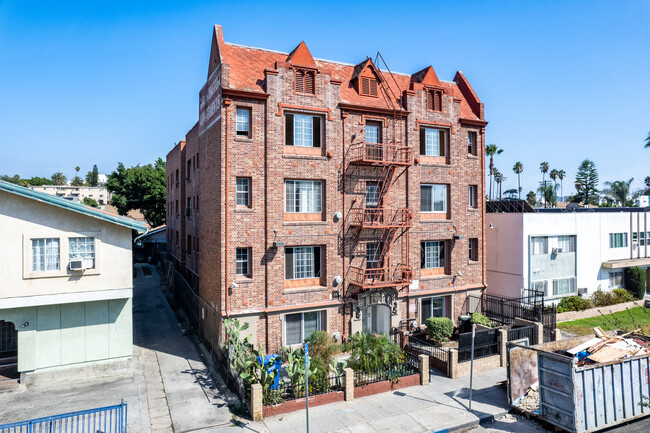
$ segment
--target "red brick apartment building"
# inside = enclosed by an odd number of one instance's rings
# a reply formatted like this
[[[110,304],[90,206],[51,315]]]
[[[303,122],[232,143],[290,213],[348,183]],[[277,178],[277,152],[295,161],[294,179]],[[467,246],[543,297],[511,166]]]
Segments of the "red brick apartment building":
[[[221,26],[214,26],[207,81],[200,91],[199,121],[167,156],[168,182],[168,247],[170,258],[202,298],[223,315],[248,322],[253,340],[276,352],[281,345],[298,344],[316,328],[344,336],[361,331],[395,333],[432,316],[446,316],[456,321],[470,293],[480,295],[485,287],[484,232],[484,108],[462,71],[457,72],[453,81],[440,81],[431,65],[411,75],[386,72],[368,58],[355,65],[314,59],[303,41],[290,54],[224,42]]]

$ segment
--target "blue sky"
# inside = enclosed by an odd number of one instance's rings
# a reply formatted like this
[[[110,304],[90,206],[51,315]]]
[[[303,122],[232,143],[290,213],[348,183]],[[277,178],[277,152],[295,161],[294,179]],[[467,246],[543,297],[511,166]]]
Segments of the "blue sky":
[[[487,141],[505,149],[494,163],[507,178],[503,190],[515,187],[514,161],[523,162],[522,189],[534,190],[541,179],[539,163],[547,160],[551,167],[567,171],[563,193],[571,193],[576,168],[585,157],[596,161],[601,181],[635,178],[634,187],[641,187],[643,178],[650,175],[650,150],[643,150],[643,141],[650,130],[650,37],[647,30],[650,5],[648,1],[433,2],[315,2],[306,8],[290,2],[261,3],[240,1],[173,2],[169,1],[49,2],[0,2],[0,174],[45,177],[59,170],[72,177],[77,164],[85,174],[96,162],[101,172],[112,172],[119,161],[131,166],[163,157],[198,119],[198,93],[205,81],[213,23],[223,24],[226,41],[290,52],[303,38],[315,57],[356,63],[381,51],[392,70],[411,73],[431,64],[441,79],[452,79],[456,70],[463,70],[486,107]]]

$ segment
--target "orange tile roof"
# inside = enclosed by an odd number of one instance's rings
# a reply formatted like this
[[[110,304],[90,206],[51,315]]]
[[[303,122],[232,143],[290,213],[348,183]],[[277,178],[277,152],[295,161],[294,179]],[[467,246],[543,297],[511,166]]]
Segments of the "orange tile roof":
[[[275,62],[286,62],[289,54],[257,48],[243,46],[229,43],[224,43],[223,62],[229,65],[229,87],[234,89],[261,92],[265,92],[263,85],[265,77],[264,70],[268,68],[275,69]],[[355,66],[329,61],[315,59],[316,68],[327,71],[331,74],[331,79],[341,81],[341,102],[378,108],[392,108],[391,104],[382,97],[376,98],[359,95],[352,80]],[[440,84],[448,93],[461,100],[461,117],[469,119],[480,119],[470,107],[456,83],[442,81]],[[394,79],[387,73],[382,73],[386,83],[392,90],[398,99],[403,91],[411,88],[411,76],[397,73],[393,74]],[[399,106],[395,100],[395,107]]]

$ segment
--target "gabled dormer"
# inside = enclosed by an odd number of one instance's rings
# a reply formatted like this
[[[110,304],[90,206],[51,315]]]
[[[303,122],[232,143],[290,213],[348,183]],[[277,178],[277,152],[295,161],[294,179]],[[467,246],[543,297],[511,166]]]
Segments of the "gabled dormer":
[[[290,64],[294,72],[294,92],[298,94],[315,95],[316,91],[315,84],[318,71],[314,60],[304,41],[302,41],[287,57],[286,62]]]
[[[378,88],[381,81],[381,78],[375,66],[370,58],[368,58],[364,61],[356,66],[350,81],[356,86],[358,92],[361,96],[378,97],[379,90]]]
[[[412,75],[411,80],[411,85],[413,90],[421,90],[424,92],[426,99],[426,106],[427,110],[440,112],[443,111],[443,96],[445,93],[445,89],[440,82],[432,66],[428,66]]]

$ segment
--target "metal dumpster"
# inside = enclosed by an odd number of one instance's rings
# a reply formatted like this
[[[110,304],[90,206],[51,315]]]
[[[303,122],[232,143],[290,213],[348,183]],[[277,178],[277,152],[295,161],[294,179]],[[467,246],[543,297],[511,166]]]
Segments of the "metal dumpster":
[[[648,369],[650,365],[650,355],[581,367],[575,366],[575,358],[568,357],[550,352],[538,351],[537,355],[540,398],[540,417],[550,423],[570,432],[581,433],[592,432],[650,414],[650,386],[648,378]]]

